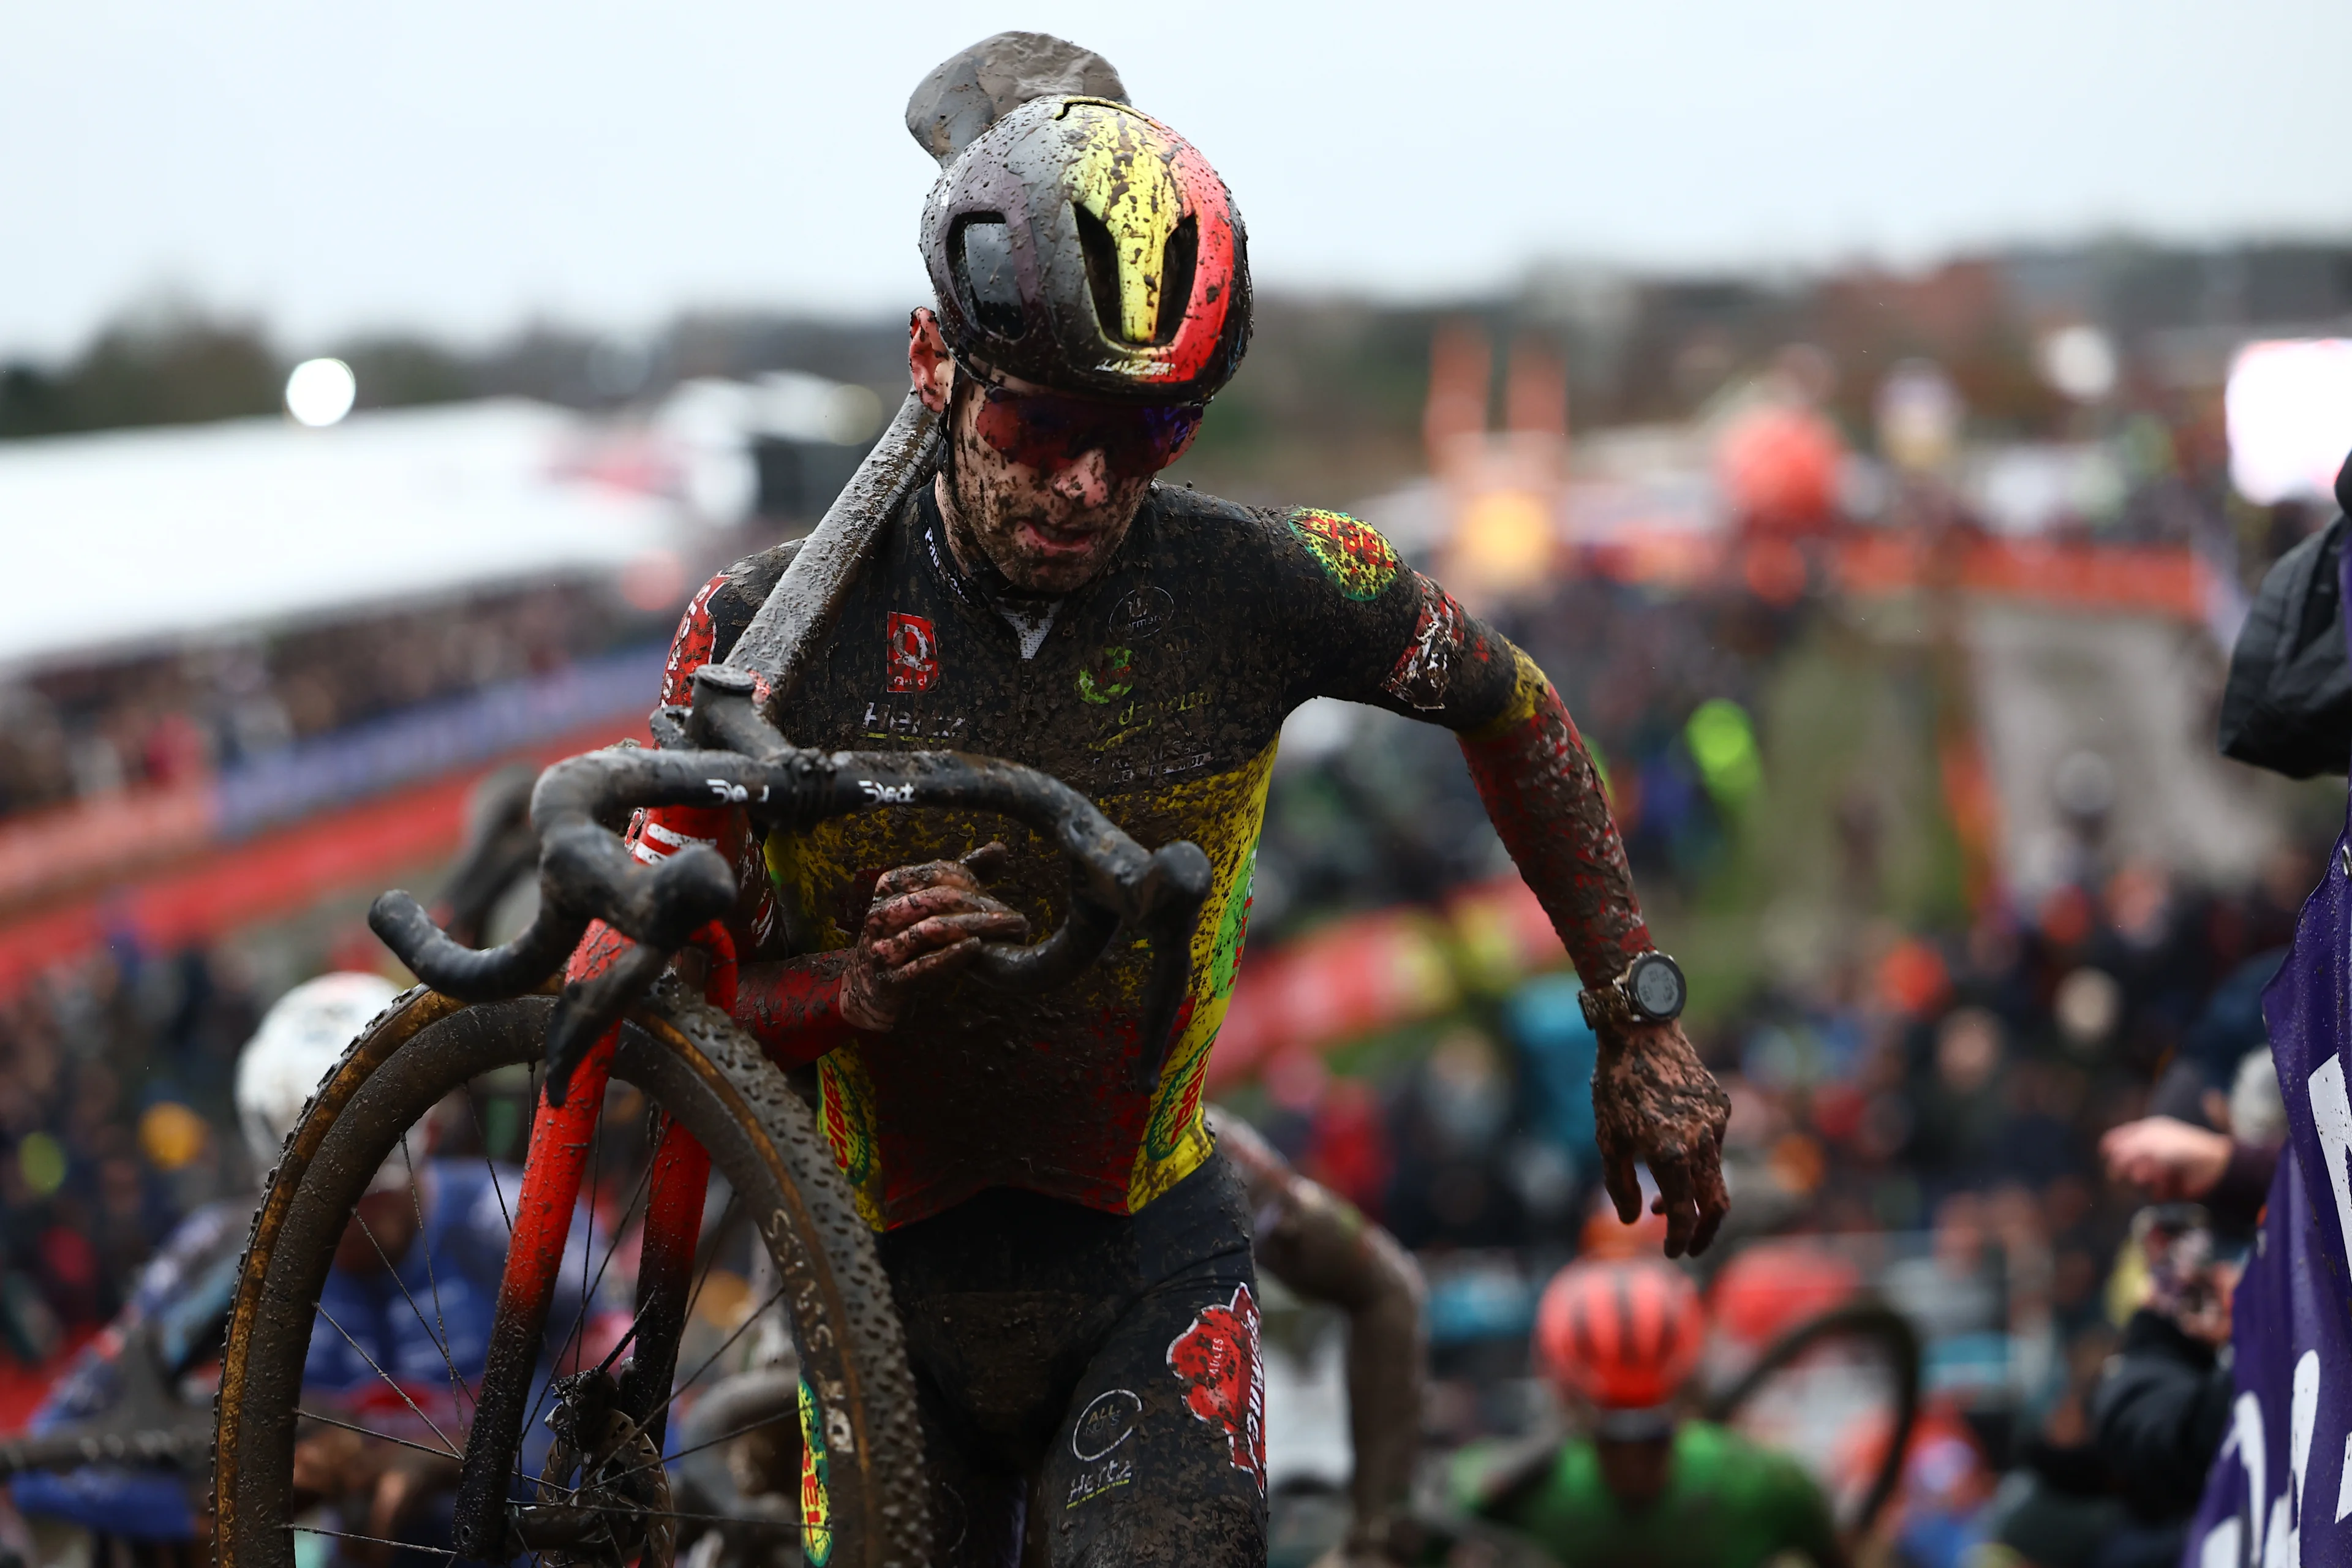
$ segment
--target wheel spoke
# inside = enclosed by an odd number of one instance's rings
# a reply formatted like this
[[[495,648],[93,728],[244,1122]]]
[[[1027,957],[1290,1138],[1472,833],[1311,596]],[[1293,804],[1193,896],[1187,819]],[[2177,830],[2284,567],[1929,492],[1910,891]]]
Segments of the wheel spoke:
[[[462,1454],[437,1425],[415,1403],[406,1391],[383,1369],[320,1302],[315,1306],[316,1313],[326,1320],[386,1385],[394,1390],[408,1406],[444,1444],[447,1457],[462,1458]]]
[[[416,1551],[453,1559],[458,1555],[456,1550],[388,1540],[354,1532],[339,1531],[297,1522],[290,1522],[284,1527],[289,1531],[387,1546],[399,1550]]]
[[[711,1234],[713,1245],[703,1258],[682,1318],[682,1322],[691,1322],[704,1285],[712,1270],[718,1253],[718,1243],[723,1238],[725,1226],[733,1211],[737,1194],[730,1183],[730,1197]],[[642,1320],[634,1316],[630,1326],[599,1366],[599,1370],[608,1370],[621,1353],[636,1337]]]
[[[298,1407],[295,1414],[299,1418],[310,1420],[353,1433],[366,1438],[392,1444],[436,1458],[445,1459],[453,1457],[441,1450],[387,1433],[366,1427],[319,1412]],[[511,1472],[516,1479],[528,1482],[535,1479],[526,1475],[518,1464]]]
[[[474,1097],[472,1083],[470,1079],[462,1089],[478,1140],[483,1151],[483,1160],[500,1209],[509,1240],[513,1235],[513,1222],[497,1173],[497,1163],[490,1152],[488,1142]]]
[[[444,1310],[437,1286],[437,1275],[429,1245],[413,1159],[404,1134],[399,1145],[408,1177],[407,1184],[417,1226],[418,1243],[424,1255],[431,1297],[435,1303],[437,1341],[451,1377],[454,1410],[458,1400],[478,1406],[467,1383],[455,1364],[450,1347]]]
[[[726,1229],[740,1195],[730,1180],[729,1184],[729,1198],[711,1234],[710,1252],[703,1259],[698,1275],[690,1295],[684,1316],[686,1321],[692,1321],[701,1294],[714,1267],[726,1235]]]
[[[782,1300],[786,1288],[785,1284],[780,1282],[773,1295],[759,1309],[747,1316],[719,1346],[698,1366],[694,1373],[682,1382],[675,1384],[668,1394],[639,1425],[649,1428],[669,1407],[685,1389],[689,1387],[735,1343],[749,1328]]]
[[[439,1449],[387,1433],[362,1426],[322,1413],[298,1407],[295,1413],[299,1418],[314,1421],[378,1441],[385,1442],[443,1459],[453,1457]]]
[[[427,1321],[409,1289],[364,1218],[355,1212],[353,1217],[357,1221],[419,1321],[431,1337],[434,1325]],[[464,1384],[447,1346],[445,1324],[435,1342],[450,1374],[453,1388],[463,1388]],[[422,1215],[420,1208],[418,1245],[423,1243]],[[453,1398],[453,1413],[457,1408],[457,1401]],[[438,1301],[436,1294],[436,1317],[438,1313]]]
[[[573,1333],[584,1336],[584,1300],[598,1288],[617,1249],[620,1237],[641,1198],[645,1196],[652,1172],[650,1161],[611,1234],[604,1259],[597,1268],[593,1283],[583,1291],[583,1309],[581,1321],[573,1326]],[[607,1370],[622,1348],[635,1336],[636,1325],[634,1319],[630,1327],[598,1370]],[[552,1380],[542,1387],[539,1399],[535,1400],[530,1419],[535,1420],[547,1393],[552,1386]],[[586,1268],[585,1254],[593,1244],[583,1237],[583,1275]],[[594,1218],[592,1201],[590,1217],[592,1237]],[[567,1334],[565,1342],[567,1349],[573,1335]]]
[[[608,1484],[658,1466],[665,1466],[689,1456],[736,1439],[788,1419],[797,1420],[797,1413],[793,1411],[778,1411],[727,1433],[707,1439],[651,1462],[642,1463],[607,1478]]]

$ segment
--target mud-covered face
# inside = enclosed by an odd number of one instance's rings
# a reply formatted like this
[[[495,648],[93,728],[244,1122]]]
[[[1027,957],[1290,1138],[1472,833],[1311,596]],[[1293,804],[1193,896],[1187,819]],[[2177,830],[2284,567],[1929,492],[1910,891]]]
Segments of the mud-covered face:
[[[952,402],[954,454],[946,480],[950,534],[960,553],[982,552],[1015,586],[1039,593],[1066,595],[1103,573],[1125,536],[1155,474],[1181,449],[1181,440],[1169,441],[1163,410],[1112,405],[1096,406],[1024,389],[982,386],[960,377]]]
[[[993,386],[958,373],[929,309],[910,318],[909,367],[915,388],[930,408],[948,415],[952,453],[937,488],[951,543],[960,559],[988,559],[1016,586],[1033,593],[1060,595],[1083,587],[1104,571],[1122,542],[1154,475],[1185,450],[1201,419],[1199,405],[1152,405],[1067,397],[1013,380]]]

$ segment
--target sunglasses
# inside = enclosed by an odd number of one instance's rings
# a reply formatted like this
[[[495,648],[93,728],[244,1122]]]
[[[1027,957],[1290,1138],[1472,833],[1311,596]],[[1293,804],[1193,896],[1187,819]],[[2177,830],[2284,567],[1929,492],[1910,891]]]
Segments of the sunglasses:
[[[1182,454],[1197,431],[1206,408],[1202,404],[1167,405],[1129,404],[988,385],[983,388],[975,425],[979,435],[996,452],[1012,461],[1042,470],[1058,469],[1090,451],[1101,451],[1108,469],[1120,477],[1138,478],[1159,472]]]

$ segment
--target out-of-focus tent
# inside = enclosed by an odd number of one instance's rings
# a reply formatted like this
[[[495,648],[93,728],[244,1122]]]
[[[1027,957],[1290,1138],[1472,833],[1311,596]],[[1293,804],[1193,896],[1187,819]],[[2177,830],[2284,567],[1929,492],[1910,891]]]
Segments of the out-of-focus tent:
[[[464,591],[604,572],[656,571],[693,523],[677,500],[676,464],[651,437],[605,431],[567,410],[516,400],[363,414],[323,430],[271,419],[0,444],[0,523],[9,542],[9,570],[0,587],[0,669],[99,655],[248,627],[271,627]]]
[[[755,383],[691,382],[641,416],[603,417],[516,399],[359,414],[322,430],[267,419],[0,443],[0,533],[11,549],[0,592],[0,682],[81,677],[178,647],[242,641],[546,584],[612,584],[638,613],[675,613],[697,577],[739,544],[724,530],[752,516],[806,521],[830,500],[879,423],[874,394],[808,376],[779,374]],[[0,992],[102,941],[164,950],[291,914],[446,854],[462,831],[467,789],[486,770],[513,761],[539,763],[639,732],[658,691],[664,640],[654,637],[551,668],[539,668],[226,762],[198,776],[90,795],[0,821]]]

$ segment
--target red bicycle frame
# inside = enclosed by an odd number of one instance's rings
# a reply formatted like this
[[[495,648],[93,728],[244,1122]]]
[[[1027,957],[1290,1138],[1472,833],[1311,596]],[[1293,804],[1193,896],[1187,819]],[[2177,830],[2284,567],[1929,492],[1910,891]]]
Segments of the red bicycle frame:
[[[601,1037],[574,1071],[562,1106],[550,1105],[543,1089],[535,1106],[527,1157],[475,1415],[462,1462],[455,1521],[458,1551],[478,1561],[501,1562],[511,1553],[505,1514],[534,1378],[598,1118],[603,1113],[619,1026]],[[711,1163],[709,1153],[683,1125],[673,1120],[664,1130],[652,1161],[632,1328],[635,1354],[619,1389],[617,1408],[661,1446],[679,1341],[684,1330]],[[707,992],[714,1005],[732,1007],[735,951],[723,927],[712,925],[696,940],[717,959]]]

